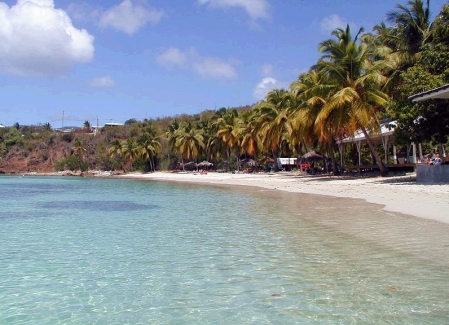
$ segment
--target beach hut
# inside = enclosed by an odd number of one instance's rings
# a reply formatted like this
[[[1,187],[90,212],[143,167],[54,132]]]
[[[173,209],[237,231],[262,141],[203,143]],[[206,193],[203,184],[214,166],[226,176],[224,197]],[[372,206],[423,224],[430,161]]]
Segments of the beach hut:
[[[207,169],[215,164],[212,163],[207,161],[203,161],[199,163],[198,162],[197,166],[203,168]]]

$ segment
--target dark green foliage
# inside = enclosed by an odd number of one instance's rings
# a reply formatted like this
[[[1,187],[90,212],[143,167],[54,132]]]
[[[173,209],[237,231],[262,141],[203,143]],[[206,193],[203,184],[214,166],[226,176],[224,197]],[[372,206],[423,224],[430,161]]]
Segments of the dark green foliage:
[[[61,140],[66,142],[68,143],[71,143],[74,137],[72,133],[64,133],[63,135],[62,133]]]
[[[74,156],[76,155],[72,155],[68,157],[59,161],[55,164],[55,170],[58,171],[66,170],[75,171],[77,170],[86,171],[88,170],[88,166],[87,163],[83,162],[80,157]]]
[[[125,120],[125,125],[130,125],[136,123],[138,123],[138,121],[134,118],[130,119],[129,118],[126,122]]]

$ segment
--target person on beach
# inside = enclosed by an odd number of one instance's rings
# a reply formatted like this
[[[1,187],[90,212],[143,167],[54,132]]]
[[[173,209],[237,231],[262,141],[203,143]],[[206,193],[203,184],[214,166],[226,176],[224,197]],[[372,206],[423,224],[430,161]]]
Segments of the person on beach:
[[[434,163],[435,155],[433,151],[431,152],[427,155],[427,165],[433,165]]]
[[[434,159],[433,161],[433,165],[441,165],[442,161],[439,154],[436,154]]]

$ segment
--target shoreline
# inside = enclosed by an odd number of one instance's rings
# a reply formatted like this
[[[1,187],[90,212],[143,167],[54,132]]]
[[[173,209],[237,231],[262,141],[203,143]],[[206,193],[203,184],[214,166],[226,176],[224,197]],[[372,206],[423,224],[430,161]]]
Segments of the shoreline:
[[[365,177],[313,176],[289,172],[251,174],[239,174],[208,172],[207,174],[193,173],[186,173],[156,172],[147,174],[139,173],[133,173],[110,176],[114,178],[123,178],[141,180],[148,180],[211,185],[226,185],[244,187],[252,187],[296,193],[360,199],[383,206],[383,210],[436,221],[449,224],[449,184],[416,184],[414,175],[386,177]]]

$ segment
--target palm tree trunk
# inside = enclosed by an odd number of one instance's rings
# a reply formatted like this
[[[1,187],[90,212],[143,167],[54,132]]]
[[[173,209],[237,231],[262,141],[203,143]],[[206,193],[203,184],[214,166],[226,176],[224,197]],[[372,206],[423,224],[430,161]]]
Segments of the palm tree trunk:
[[[301,146],[301,142],[299,142],[296,146],[295,144],[295,149],[297,157],[297,166],[299,162],[299,168],[300,172],[302,172],[302,168],[300,152]]]
[[[274,161],[274,163],[275,171],[278,172],[279,170],[277,159],[277,157],[276,153],[274,149],[271,149]]]
[[[367,132],[366,128],[362,127],[361,128],[361,129],[370,148],[371,152],[374,157],[376,161],[377,166],[378,165],[382,176],[386,176],[387,172],[388,174],[388,169],[384,164],[379,155],[375,149],[373,144]]]
[[[337,175],[339,173],[337,167],[335,160],[334,153],[334,149],[333,144],[330,144],[329,149],[329,153],[331,161],[332,171],[334,175]],[[328,171],[329,173],[329,170]]]
[[[235,154],[236,154],[237,170],[238,173],[239,171],[239,156],[238,152],[239,152],[237,145],[236,147]]]

